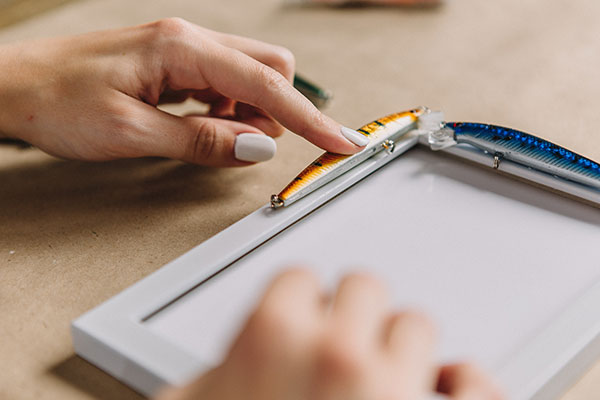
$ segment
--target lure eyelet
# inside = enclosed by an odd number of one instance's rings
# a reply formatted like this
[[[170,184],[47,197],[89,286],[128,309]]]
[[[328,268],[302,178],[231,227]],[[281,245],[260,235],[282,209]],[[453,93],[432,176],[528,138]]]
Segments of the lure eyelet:
[[[386,141],[382,143],[382,146],[388,154],[390,154],[394,151],[395,147],[395,144],[393,140],[386,140]]]

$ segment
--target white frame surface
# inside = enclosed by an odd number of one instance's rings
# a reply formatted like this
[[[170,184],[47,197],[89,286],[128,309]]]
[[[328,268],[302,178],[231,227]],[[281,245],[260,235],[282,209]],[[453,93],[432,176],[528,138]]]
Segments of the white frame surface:
[[[73,343],[77,354],[144,394],[152,396],[161,385],[184,383],[200,370],[207,367],[178,347],[152,332],[143,321],[192,290],[217,273],[293,224],[343,191],[417,144],[419,139],[415,134],[407,134],[391,154],[382,153],[370,159],[289,207],[273,210],[266,205],[74,321],[72,325]],[[546,399],[556,397],[570,386],[600,355],[600,284],[593,287],[555,319],[551,327],[542,332],[525,351],[516,356],[501,372],[499,378],[511,399]],[[505,161],[500,169],[600,205],[599,192]],[[481,164],[489,165],[489,157],[462,147],[454,147],[448,152]],[[198,268],[198,260],[202,260],[203,268]]]

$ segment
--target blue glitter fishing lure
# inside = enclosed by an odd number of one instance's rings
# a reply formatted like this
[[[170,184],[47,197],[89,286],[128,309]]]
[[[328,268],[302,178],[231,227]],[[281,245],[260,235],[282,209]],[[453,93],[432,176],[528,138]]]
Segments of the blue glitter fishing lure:
[[[433,124],[438,126],[432,129],[431,122],[427,128],[428,142],[433,150],[438,150],[460,144],[467,144],[477,148],[489,154],[494,157],[494,166],[496,169],[502,160],[509,160],[527,167],[565,179],[595,188],[600,190],[600,165],[596,162],[558,145],[530,134],[508,128],[487,124],[464,122],[439,122],[440,115],[431,115]]]

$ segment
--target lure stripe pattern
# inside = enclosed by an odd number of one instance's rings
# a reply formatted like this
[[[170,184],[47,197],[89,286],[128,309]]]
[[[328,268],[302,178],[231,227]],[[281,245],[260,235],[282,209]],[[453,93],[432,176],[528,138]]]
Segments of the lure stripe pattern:
[[[597,180],[600,186],[600,165],[596,162],[558,145],[529,134],[516,130],[488,124],[457,122],[447,122],[446,126],[454,131],[455,138],[458,143],[471,141],[473,139],[495,144],[502,152],[523,155],[551,167],[554,174],[561,170],[571,172],[566,178],[573,179],[575,175]]]
[[[305,169],[289,184],[284,188],[278,196],[282,201],[286,200],[322,177],[326,175],[340,166],[350,161],[352,155],[343,155],[327,152],[318,158]],[[409,116],[413,123],[423,111],[418,109],[409,111],[392,114],[372,122],[357,130],[370,139],[377,138],[378,133],[383,131],[390,123],[395,122]]]

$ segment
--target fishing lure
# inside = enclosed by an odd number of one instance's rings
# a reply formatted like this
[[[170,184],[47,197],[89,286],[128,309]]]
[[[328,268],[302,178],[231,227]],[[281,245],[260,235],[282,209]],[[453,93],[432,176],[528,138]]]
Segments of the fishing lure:
[[[363,151],[353,155],[347,156],[326,152],[306,168],[280,193],[271,197],[271,208],[277,208],[288,205],[320,187],[382,150],[394,152],[394,142],[411,131],[418,135],[419,141],[434,150],[453,151],[458,155],[469,158],[470,151],[459,153],[467,147],[475,149],[491,158],[493,169],[499,169],[501,161],[506,160],[531,170],[544,173],[547,177],[577,183],[591,189],[595,199],[600,198],[600,167],[598,163],[565,148],[530,134],[504,127],[486,124],[465,122],[445,122],[442,112],[433,112],[424,106],[410,111],[390,115],[366,125],[357,131],[370,138],[370,142]],[[518,175],[524,173],[514,172]]]
[[[499,126],[486,124],[465,122],[441,122],[437,129],[430,130],[427,134],[427,141],[433,150],[440,150],[460,144],[467,144],[477,148],[494,157],[492,167],[497,169],[502,160],[509,160],[522,165],[554,176],[600,189],[600,167],[598,163],[565,148],[530,134],[516,130]]]
[[[408,111],[392,114],[372,122],[356,130],[370,139],[364,150],[352,155],[343,155],[327,152],[318,158],[307,167],[277,195],[271,195],[271,208],[277,208],[286,206],[310,193],[351,169],[365,160],[382,151],[394,151],[394,141],[417,127],[418,118],[428,110],[423,107]]]
[[[293,81],[293,86],[318,108],[321,109],[326,107],[332,99],[332,95],[331,91],[322,88],[318,86],[314,83],[309,81],[300,75],[296,74]]]

